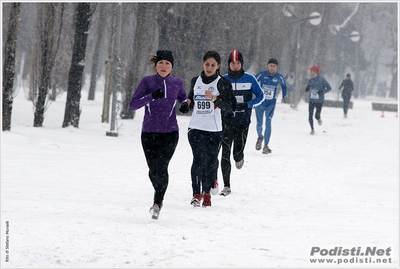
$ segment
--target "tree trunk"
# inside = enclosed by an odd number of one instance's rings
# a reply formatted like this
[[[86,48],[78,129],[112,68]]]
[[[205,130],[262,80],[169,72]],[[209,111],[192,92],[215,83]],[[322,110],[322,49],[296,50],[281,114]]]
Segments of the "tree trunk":
[[[132,80],[132,91],[129,100],[132,96],[132,94],[135,90],[143,76],[149,73],[149,53],[155,54],[158,48],[158,42],[157,37],[158,33],[152,33],[153,29],[157,29],[157,21],[153,18],[156,18],[159,11],[158,6],[154,6],[150,3],[139,3],[138,7],[137,18],[137,23],[138,21],[135,37],[134,47],[132,61],[132,70],[129,71],[133,73]],[[165,49],[164,47],[160,49]]]
[[[11,131],[11,119],[13,100],[13,88],[15,72],[15,62],[16,48],[18,27],[20,11],[20,7],[21,3],[13,3],[10,13],[10,18],[6,41],[5,46],[4,56],[3,73],[3,97],[2,104],[3,108],[2,129],[4,131]]]
[[[133,73],[133,63],[134,49],[133,45],[136,41],[135,35],[136,37],[137,26],[138,22],[136,21],[137,15],[138,4],[133,5],[124,5],[124,14],[131,14],[130,18],[126,20],[123,16],[122,33],[122,37],[127,36],[131,38],[123,38],[121,41],[121,58],[123,59],[124,65],[122,68],[123,72],[122,73],[121,85],[122,103],[120,114],[121,119],[134,119],[135,111],[130,111],[130,103],[133,93],[134,89],[133,82],[133,78],[136,74]]]
[[[135,114],[135,111],[131,111],[130,108],[130,102],[133,95],[134,91],[133,87],[134,75],[132,71],[133,68],[131,63],[125,83],[124,100],[123,98],[122,104],[121,119],[133,119]]]
[[[116,25],[116,16],[115,12],[114,12],[117,5],[118,4],[113,4],[111,7],[112,16],[111,35],[110,44],[108,54],[108,58],[106,62],[105,86],[104,91],[103,106],[102,119],[102,123],[109,123],[110,113],[111,94],[112,90],[112,78],[113,70],[114,61],[113,63],[114,58],[112,54],[113,54],[115,45]]]
[[[33,127],[42,127],[44,119],[44,115],[46,108],[46,100],[50,85],[50,79],[56,56],[59,47],[62,25],[62,21],[65,5],[66,4],[50,3],[39,5],[38,14],[38,36],[39,42],[37,52],[39,56],[35,57],[39,61],[33,66],[37,71],[38,77],[35,81],[37,84],[37,97],[35,105],[34,122]],[[32,90],[36,93],[36,88]]]
[[[97,38],[93,54],[92,61],[91,77],[90,84],[89,92],[88,96],[88,100],[95,100],[95,95],[98,71],[99,60],[99,56],[101,45],[103,39],[103,35],[106,21],[105,10],[105,4],[100,3],[99,17],[99,21],[97,33]]]
[[[84,68],[85,54],[86,49],[90,18],[90,3],[78,3],[76,11],[75,28],[75,32],[73,52],[69,73],[68,80],[67,98],[64,119],[62,126],[64,128],[71,125],[76,128],[79,128],[80,108],[80,103],[83,72]]]

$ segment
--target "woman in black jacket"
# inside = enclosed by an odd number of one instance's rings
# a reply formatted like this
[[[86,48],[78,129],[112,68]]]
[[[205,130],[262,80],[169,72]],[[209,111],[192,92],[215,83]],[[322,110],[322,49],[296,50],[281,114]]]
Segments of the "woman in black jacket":
[[[222,137],[222,117],[231,117],[234,115],[232,106],[236,106],[236,100],[233,95],[232,86],[229,80],[220,76],[219,71],[221,62],[221,58],[218,52],[214,51],[207,51],[203,57],[203,70],[200,75],[192,78],[190,91],[188,95],[188,99],[189,109],[193,110],[188,129],[188,138],[193,154],[193,162],[191,168],[191,173],[193,196],[191,204],[196,207],[200,206],[202,200],[202,207],[211,206],[211,197],[210,192],[216,178],[218,167],[218,156],[221,145]]]

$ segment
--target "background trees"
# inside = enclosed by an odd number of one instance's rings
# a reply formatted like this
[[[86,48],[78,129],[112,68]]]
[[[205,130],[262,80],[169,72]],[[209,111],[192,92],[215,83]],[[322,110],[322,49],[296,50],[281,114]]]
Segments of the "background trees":
[[[378,95],[378,83],[385,84],[389,91],[386,96],[397,98],[397,91],[398,3],[383,2],[371,3],[336,2],[326,3],[311,2],[307,3],[291,2],[291,7],[296,16],[288,17],[284,16],[282,10],[287,3],[248,3],[226,2],[222,3],[180,2],[153,3],[149,2],[124,3],[122,15],[119,68],[122,83],[118,86],[120,107],[119,113],[122,118],[133,118],[134,114],[129,109],[129,101],[140,79],[149,72],[148,63],[149,55],[159,49],[171,49],[175,57],[173,75],[182,78],[188,90],[191,77],[198,75],[201,70],[201,58],[207,50],[214,49],[220,52],[223,61],[220,73],[227,72],[227,56],[232,49],[239,49],[244,55],[244,67],[247,72],[255,73],[266,68],[266,63],[272,56],[279,60],[279,71],[286,75],[293,66],[298,65],[298,89],[301,94],[308,76],[307,68],[313,65],[321,65],[322,73],[336,90],[346,73],[352,73],[356,88],[355,98],[363,91],[368,95]],[[35,23],[40,20],[40,12],[50,4],[44,3],[21,3],[21,17],[16,50],[16,80],[19,85],[26,85],[25,92],[34,92],[39,87],[45,94],[62,92],[67,89],[68,69],[73,57],[73,39],[75,32],[73,21],[75,12],[74,3],[62,4],[67,12],[54,14],[55,22],[62,26],[61,32],[56,30],[47,34],[55,42],[59,32],[61,41],[57,51],[48,47],[37,48],[31,44],[41,44],[40,36],[44,30]],[[110,48],[112,37],[112,14],[116,6],[111,3],[99,3],[100,7],[94,10],[92,26],[88,31],[87,44],[82,81],[83,86],[86,80],[91,82],[89,99],[94,99],[94,92],[101,91],[105,94],[107,71],[106,64],[110,57]],[[44,69],[51,70],[52,63],[38,63],[47,48],[55,61],[49,83],[43,82],[40,87],[36,79]],[[321,23],[315,27],[306,20],[300,23],[299,19],[306,18],[315,10],[322,15]],[[3,36],[6,32],[10,18],[9,11],[12,3],[3,3]],[[360,32],[360,40],[354,43],[350,37],[353,31]],[[42,97],[36,106],[39,112],[43,110]],[[339,25],[337,33],[331,30]],[[51,4],[56,7],[61,8],[61,4]],[[35,126],[42,126],[39,120]]]

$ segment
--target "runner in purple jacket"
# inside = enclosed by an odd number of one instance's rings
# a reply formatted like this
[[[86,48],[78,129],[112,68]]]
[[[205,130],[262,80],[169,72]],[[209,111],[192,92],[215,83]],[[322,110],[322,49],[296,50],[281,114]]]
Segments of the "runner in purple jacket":
[[[138,86],[131,100],[130,105],[130,110],[137,110],[144,106],[145,110],[142,126],[141,140],[143,149],[149,169],[149,177],[152,183],[154,190],[153,206],[149,209],[153,219],[158,219],[159,213],[163,205],[164,196],[167,189],[169,180],[168,167],[170,161],[175,151],[179,138],[179,129],[176,117],[175,106],[177,101],[181,104],[180,111],[184,113],[188,113],[187,95],[182,80],[171,76],[174,62],[173,56],[171,51],[163,50],[159,50],[156,55],[151,56],[150,62],[154,67],[156,74],[143,77]]]

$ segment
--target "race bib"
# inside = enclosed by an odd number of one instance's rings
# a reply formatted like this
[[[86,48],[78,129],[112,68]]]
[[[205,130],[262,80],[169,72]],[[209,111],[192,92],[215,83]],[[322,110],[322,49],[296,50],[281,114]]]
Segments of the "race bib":
[[[235,96],[237,101],[237,103],[244,103],[244,97],[242,96]]]
[[[311,89],[310,96],[311,99],[319,99],[319,95],[317,90],[315,89]]]
[[[214,109],[214,103],[210,100],[204,96],[197,96],[195,99],[195,104],[197,109],[196,112],[197,115],[213,115],[215,110]]]
[[[275,87],[270,85],[263,85],[264,97],[267,100],[272,100],[274,97]]]

